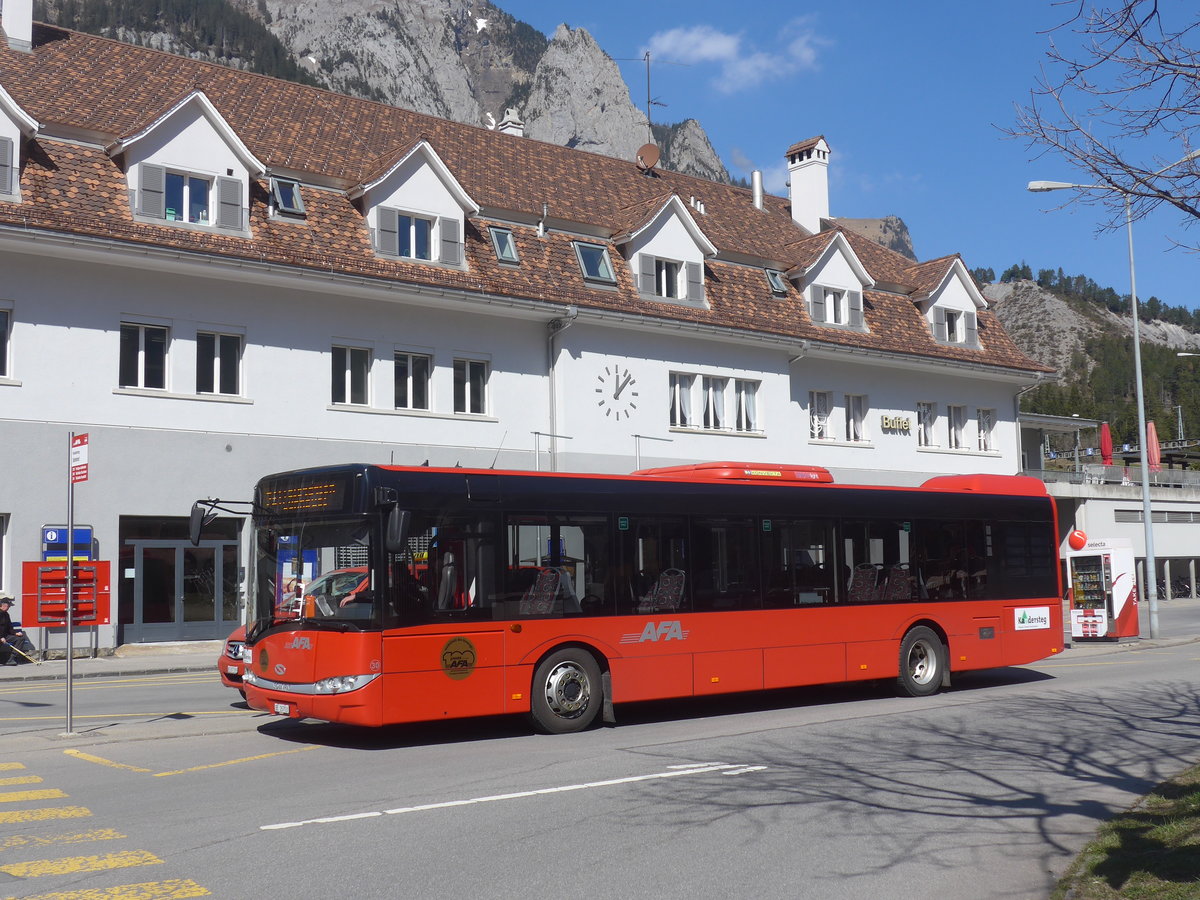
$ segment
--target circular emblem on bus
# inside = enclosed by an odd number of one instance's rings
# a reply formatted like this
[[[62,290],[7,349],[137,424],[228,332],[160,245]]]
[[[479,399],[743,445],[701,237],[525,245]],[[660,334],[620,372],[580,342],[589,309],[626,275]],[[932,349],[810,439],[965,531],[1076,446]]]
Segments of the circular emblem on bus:
[[[459,680],[467,678],[472,672],[475,667],[477,659],[475,647],[469,640],[463,637],[456,637],[451,639],[444,645],[442,653],[442,667],[446,675],[452,679]]]
[[[259,651],[258,660],[258,664],[261,671],[266,672],[269,664],[267,649],[264,647]]]

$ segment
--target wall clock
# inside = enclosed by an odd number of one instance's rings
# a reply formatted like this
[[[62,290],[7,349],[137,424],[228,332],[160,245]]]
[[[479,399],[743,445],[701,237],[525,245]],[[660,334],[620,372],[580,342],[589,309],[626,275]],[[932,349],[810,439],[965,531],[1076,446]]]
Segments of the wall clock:
[[[606,366],[597,377],[598,385],[595,389],[598,396],[598,407],[604,411],[605,416],[615,421],[630,418],[637,405],[639,393],[636,388],[637,383],[629,368],[615,363]]]

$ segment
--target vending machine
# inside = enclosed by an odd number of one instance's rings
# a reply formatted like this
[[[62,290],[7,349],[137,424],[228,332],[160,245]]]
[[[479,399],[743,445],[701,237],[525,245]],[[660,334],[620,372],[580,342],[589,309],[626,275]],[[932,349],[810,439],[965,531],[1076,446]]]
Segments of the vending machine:
[[[1071,635],[1073,639],[1095,639],[1114,640],[1124,637],[1134,637],[1139,634],[1138,597],[1132,543],[1126,539],[1087,539],[1084,545],[1067,553]]]

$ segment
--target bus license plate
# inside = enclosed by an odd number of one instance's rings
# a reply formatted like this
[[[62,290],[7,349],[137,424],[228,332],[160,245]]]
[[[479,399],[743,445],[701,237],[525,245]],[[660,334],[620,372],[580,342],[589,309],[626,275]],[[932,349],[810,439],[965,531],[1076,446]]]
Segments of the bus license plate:
[[[290,716],[290,704],[277,702],[273,704],[274,712],[279,715]]]

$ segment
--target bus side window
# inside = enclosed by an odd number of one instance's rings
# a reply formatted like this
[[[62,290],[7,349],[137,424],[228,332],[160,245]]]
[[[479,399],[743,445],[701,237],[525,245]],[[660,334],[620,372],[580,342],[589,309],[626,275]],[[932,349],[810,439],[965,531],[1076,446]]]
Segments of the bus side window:
[[[689,560],[687,550],[687,522],[682,517],[662,518],[630,518],[629,530],[621,533],[619,570],[615,580],[619,609],[623,612],[654,614],[665,612],[685,612],[690,610]]]

